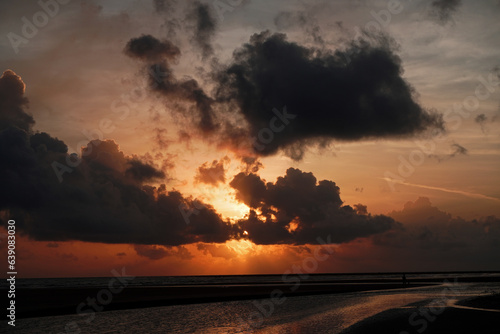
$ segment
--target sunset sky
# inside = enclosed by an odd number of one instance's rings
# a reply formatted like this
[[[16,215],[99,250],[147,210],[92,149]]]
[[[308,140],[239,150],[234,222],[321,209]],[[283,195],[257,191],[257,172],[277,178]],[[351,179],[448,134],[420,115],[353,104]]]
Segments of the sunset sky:
[[[124,267],[130,275],[282,274],[317,253],[329,254],[317,264],[316,272],[366,272],[454,270],[500,270],[500,0],[311,0],[89,1],[69,0],[15,1],[0,1],[0,195],[0,248],[6,251],[5,227],[9,219],[16,220],[18,277],[110,276],[111,270]]]

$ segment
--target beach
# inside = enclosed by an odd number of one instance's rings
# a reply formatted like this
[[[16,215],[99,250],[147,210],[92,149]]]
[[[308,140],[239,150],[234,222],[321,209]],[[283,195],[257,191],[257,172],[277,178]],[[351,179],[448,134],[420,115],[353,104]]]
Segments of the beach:
[[[498,333],[498,321],[500,318],[500,293],[490,295],[473,297],[459,302],[452,301],[443,306],[435,306],[430,302],[388,310],[362,321],[342,332],[342,334],[375,333],[397,333],[401,334],[420,333],[424,332],[430,334],[438,333],[445,334],[455,334],[482,333],[489,334]]]
[[[36,329],[54,333],[95,332],[132,333],[136,332],[167,333],[340,333],[344,334],[363,333],[473,333],[472,329],[482,328],[480,332],[488,333],[487,327],[497,323],[500,288],[500,282],[475,279],[476,282],[443,281],[422,283],[412,282],[409,287],[403,288],[400,283],[359,283],[302,283],[295,291],[291,291],[291,285],[275,284],[237,284],[172,287],[130,287],[113,296],[113,300],[99,311],[91,312],[89,306],[78,313],[74,302],[75,298],[84,303],[98,295],[99,289],[78,289],[78,294],[70,289],[48,296],[49,289],[41,289],[38,296],[32,295],[31,309],[24,309],[24,315],[17,321],[16,332],[29,333]],[[38,300],[42,300],[45,311],[41,312]],[[60,302],[72,300],[66,306]],[[278,297],[277,290],[284,293]]]

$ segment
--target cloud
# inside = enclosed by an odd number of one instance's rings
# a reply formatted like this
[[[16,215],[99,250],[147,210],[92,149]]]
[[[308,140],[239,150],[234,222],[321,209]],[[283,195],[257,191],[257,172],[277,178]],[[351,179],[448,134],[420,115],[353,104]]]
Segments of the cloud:
[[[402,210],[392,212],[387,214],[402,223],[401,228],[396,228],[389,232],[372,237],[376,244],[399,248],[410,248],[414,253],[418,253],[417,249],[431,249],[445,251],[453,249],[461,249],[467,253],[467,250],[475,252],[482,246],[490,247],[494,249],[500,247],[500,219],[492,216],[471,220],[466,220],[460,217],[456,217],[433,206],[429,198],[422,197],[413,202],[407,202]]]
[[[266,183],[258,175],[238,173],[229,184],[236,190],[236,198],[252,208],[248,219],[238,221],[241,230],[248,231],[248,239],[257,244],[312,244],[317,243],[317,238],[331,236],[331,243],[340,243],[390,230],[397,224],[393,219],[382,215],[372,216],[367,213],[365,206],[358,204],[355,209],[342,203],[339,187],[332,181],[324,180],[318,182],[312,173],[303,172],[299,169],[289,168],[284,176],[277,179],[275,183],[270,182]]]
[[[324,45],[325,42],[323,38],[318,24],[313,13],[306,11],[283,11],[278,14],[274,19],[274,23],[278,29],[283,30],[289,29],[294,26],[298,26],[305,31],[308,36],[311,36],[314,42],[319,45]]]
[[[481,128],[481,130],[485,135],[487,132],[487,128],[486,130],[485,123],[486,123],[488,119],[486,115],[484,114],[480,114],[476,116],[474,120],[477,124],[479,124]]]
[[[247,156],[243,156],[239,158],[241,159],[241,161],[243,164],[242,168],[245,173],[257,173],[263,166],[262,162],[256,157]]]
[[[406,203],[402,209],[391,212],[387,215],[402,223],[388,231],[337,246],[335,254],[326,262],[322,270],[326,271],[342,268],[347,272],[362,269],[369,271],[445,271],[496,270],[495,264],[500,262],[500,218],[490,216],[469,220],[454,216],[434,206],[429,198],[421,197],[415,201]]]
[[[250,41],[235,51],[231,63],[215,75],[217,83],[216,100],[234,104],[233,109],[239,110],[248,124],[248,138],[263,138],[263,129],[269,129],[272,118],[279,118],[272,124],[276,129],[271,140],[265,138],[265,145],[254,146],[254,153],[261,155],[270,155],[288,147],[291,156],[297,159],[302,158],[304,147],[312,143],[324,142],[325,139],[355,141],[377,138],[398,138],[414,136],[430,128],[444,129],[441,116],[423,109],[414,99],[414,90],[402,77],[401,59],[394,53],[394,47],[387,38],[377,37],[352,42],[348,49],[332,51],[310,48],[288,41],[285,34],[275,34],[265,31],[251,37]],[[296,116],[292,121],[273,112],[274,107],[281,110],[285,105],[288,113]]]
[[[13,126],[25,131],[29,131],[35,122],[32,116],[27,114],[23,109],[27,104],[28,100],[24,95],[25,89],[25,85],[21,78],[15,74],[12,70],[5,70],[0,78],[0,130],[2,130],[9,126]]]
[[[215,160],[210,164],[207,162],[201,165],[197,170],[197,174],[195,177],[195,182],[208,184],[213,186],[217,186],[220,183],[224,184],[226,181],[226,177],[225,175],[226,171],[224,165],[228,163],[230,159],[226,156],[220,160]]]
[[[452,152],[448,154],[445,155],[431,154],[428,157],[435,158],[440,162],[445,161],[460,155],[466,155],[468,154],[468,150],[460,144],[454,143],[451,146]]]
[[[192,256],[186,248],[182,247],[172,247],[168,248],[163,246],[155,245],[134,245],[134,249],[139,256],[145,257],[152,260],[158,260],[164,258],[168,256],[176,256],[187,259],[192,258]]]
[[[169,11],[174,9],[176,1],[177,0],[155,0],[153,1],[154,7],[156,12],[169,12]]]
[[[212,44],[216,28],[216,20],[212,12],[212,5],[201,3],[195,0],[192,4],[189,12],[186,17],[186,21],[195,26],[192,28],[193,34],[192,39],[195,45],[201,50],[203,59],[207,59],[209,56],[213,55],[214,51]]]
[[[461,0],[433,0],[430,7],[429,14],[432,18],[436,19],[439,23],[445,24],[449,22],[453,19],[453,14],[458,11],[459,7],[463,4]]]
[[[213,257],[218,257],[226,259],[231,259],[237,257],[238,254],[231,248],[225,245],[221,245],[209,244],[208,244],[201,243],[197,244],[197,249],[203,251],[204,254],[209,254]]]
[[[133,159],[128,161],[129,167],[126,169],[125,174],[130,177],[139,182],[143,182],[152,180],[165,178],[165,173],[148,164],[142,162],[138,160]]]
[[[80,162],[75,166],[76,156],[68,155],[65,143],[45,133],[33,133],[31,129],[32,120],[23,116],[23,109],[17,110],[17,118],[8,117],[12,110],[1,105],[0,118],[6,122],[4,128],[0,129],[0,183],[3,189],[0,195],[0,211],[6,211],[8,216],[15,217],[18,230],[35,240],[54,241],[77,240],[95,242],[169,245],[174,246],[197,242],[224,242],[231,239],[234,232],[229,222],[223,220],[212,206],[199,203],[175,190],[166,191],[166,185],[151,186],[146,183],[160,180],[166,176],[160,169],[136,156],[126,156],[119,148],[118,144],[111,140],[90,142],[81,152]],[[2,97],[14,87],[21,87],[22,80],[16,76],[16,80],[9,81],[10,85],[2,84],[0,93]],[[27,102],[21,94],[17,98],[23,107]],[[64,176],[63,181],[59,183],[58,174]],[[195,206],[197,211],[188,211]],[[2,224],[6,224],[6,219],[2,218]]]
[[[131,39],[127,44],[124,52],[131,57],[145,62],[144,71],[149,79],[149,85],[152,90],[163,95],[168,102],[174,102],[178,101],[194,105],[194,111],[190,108],[185,110],[178,107],[174,109],[184,110],[183,115],[187,118],[200,129],[207,134],[214,131],[219,126],[215,123],[213,105],[214,101],[205,93],[196,80],[188,77],[181,80],[176,78],[171,67],[171,62],[176,60],[180,54],[179,49],[168,40],[161,41],[150,35],[143,35],[140,37]]]
[[[163,247],[155,245],[135,245],[134,248],[136,252],[139,256],[147,257],[148,259],[155,260],[161,259],[167,256],[168,254],[167,250]]]
[[[128,56],[137,58],[151,62],[161,61],[162,59],[172,60],[176,59],[180,54],[180,51],[178,47],[174,45],[168,40],[160,41],[152,36],[150,35],[143,35],[137,38],[132,38],[127,44],[125,48],[125,52]]]

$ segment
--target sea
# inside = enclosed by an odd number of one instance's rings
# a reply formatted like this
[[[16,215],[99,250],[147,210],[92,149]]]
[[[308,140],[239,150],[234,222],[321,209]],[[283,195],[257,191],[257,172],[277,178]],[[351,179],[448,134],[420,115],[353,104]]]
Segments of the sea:
[[[154,287],[184,285],[235,284],[262,284],[283,283],[283,275],[203,275],[201,276],[138,276],[131,280],[127,281],[128,286],[145,287]],[[66,277],[64,278],[27,278],[15,280],[17,288],[72,288],[85,287],[106,288],[111,277]],[[393,281],[400,280],[403,273],[340,273],[338,274],[309,274],[304,282],[310,281],[321,282],[346,282]],[[452,279],[456,278],[473,277],[481,278],[494,277],[500,277],[500,272],[495,271],[483,272],[463,272],[414,272],[404,273],[408,279],[421,280],[429,279],[429,281]]]
[[[356,323],[387,310],[402,308],[412,304],[429,302],[436,300],[454,301],[477,296],[500,293],[500,280],[488,282],[489,278],[500,278],[500,272],[456,272],[454,273],[406,273],[408,280],[427,280],[440,283],[428,286],[403,288],[399,289],[288,297],[281,299],[279,304],[267,299],[242,300],[121,310],[116,310],[97,312],[93,318],[76,314],[18,319],[15,330],[7,329],[9,333],[196,333],[214,334],[219,333],[288,333],[292,334],[329,333],[341,333]],[[143,286],[147,287],[183,285],[232,284],[254,284],[281,283],[281,275],[228,275],[218,276],[135,277],[128,286]],[[20,279],[18,287],[36,288],[59,287],[107,287],[110,277],[82,278]],[[307,278],[316,282],[333,282],[392,281],[401,279],[401,273],[369,273],[367,274],[319,274],[311,275]],[[455,278],[473,277],[478,278],[467,283],[457,283]],[[399,333],[396,328],[394,333]]]

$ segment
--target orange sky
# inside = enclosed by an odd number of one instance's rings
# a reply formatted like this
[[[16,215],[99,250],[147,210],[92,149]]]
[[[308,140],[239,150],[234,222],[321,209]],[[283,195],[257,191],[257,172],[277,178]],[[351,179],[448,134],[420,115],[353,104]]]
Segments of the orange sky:
[[[226,93],[220,78],[231,65],[244,64],[244,46],[256,53],[258,38],[292,48],[296,44],[303,50],[322,50],[301,59],[307,64],[311,58],[345,51],[354,32],[375,18],[369,13],[386,9],[384,2],[364,6],[343,1],[294,5],[284,1],[267,2],[255,0],[224,14],[223,20],[212,12],[216,25],[210,32],[197,31],[186,4],[179,5],[174,18],[147,2],[102,0],[70,3],[16,53],[7,37],[0,42],[0,72],[11,70],[9,82],[1,85],[0,106],[0,135],[10,136],[9,125],[24,133],[29,159],[18,159],[14,144],[3,146],[2,185],[13,193],[0,198],[0,219],[18,219],[17,258],[19,277],[109,276],[112,269],[124,267],[131,276],[170,275],[280,274],[302,264],[319,250],[333,252],[317,264],[316,272],[344,272],[442,270],[498,270],[500,230],[500,126],[498,120],[500,94],[498,5],[465,1],[442,22],[424,4],[410,4],[382,30],[376,46],[401,68],[396,77],[412,92],[410,99],[426,113],[442,115],[446,133],[413,133],[403,138],[378,134],[347,138],[322,128],[341,107],[336,104],[321,114],[315,103],[297,111],[300,99],[273,107],[299,113],[268,147],[276,145],[276,151],[258,152],[248,145],[252,132],[257,132],[261,115],[253,109],[241,107],[245,91],[231,91],[229,104],[222,104],[216,88]],[[149,205],[157,205],[159,196],[178,190],[182,201],[191,203],[195,200],[211,205],[197,232],[192,224],[180,225],[167,231],[185,239],[157,244],[138,235],[138,230],[159,226],[176,213],[167,206],[158,208],[160,224]],[[305,204],[294,212],[276,196],[281,181],[290,198],[301,194],[288,168],[294,168],[302,179],[315,178],[310,195],[320,191],[322,181],[329,185],[327,195],[334,195],[330,181],[336,183],[342,204],[333,200],[308,211]],[[295,241],[271,229],[281,219],[303,223],[314,233],[331,222],[340,239],[326,247],[311,244],[311,235]],[[67,152],[57,151],[55,137],[68,147],[68,153],[78,153],[94,139],[108,141],[89,158],[58,182],[50,166],[51,161],[64,161]],[[3,31],[21,33],[20,17],[40,10],[35,2],[20,2],[18,6],[0,4],[0,26]],[[241,200],[245,195],[263,198],[252,208],[259,218],[252,226],[262,239],[241,235],[241,221],[250,220],[250,207]],[[149,83],[147,69],[154,63],[164,65],[169,75],[163,90]],[[239,173],[257,175],[265,193],[230,184]],[[197,113],[204,101],[213,109],[220,126],[214,133],[201,126],[203,113]],[[99,219],[82,226],[63,203],[72,198],[77,216],[92,215],[85,203],[93,203]],[[215,184],[201,181],[200,169],[217,165],[223,169],[224,180]],[[219,236],[205,233],[204,224],[212,219],[223,228],[223,242],[202,242]],[[336,215],[350,208],[354,226],[337,226]],[[50,136],[42,150],[34,146],[33,137],[43,132]],[[139,42],[149,35],[150,50],[141,54],[141,44],[132,49],[131,41]],[[38,192],[50,198],[51,203],[36,207]],[[301,159],[294,159],[290,152],[298,146],[305,151]],[[27,182],[26,188],[11,185],[14,175]],[[326,222],[308,217],[319,211],[332,220]],[[19,121],[9,113],[33,118],[34,123]],[[33,160],[40,162],[40,170],[22,167]],[[266,217],[272,217],[265,233],[258,229]],[[275,244],[265,244],[265,235],[276,233]],[[243,158],[255,158],[257,169],[243,162]],[[311,136],[303,124],[318,130],[318,137]],[[377,214],[392,222],[389,226],[376,220]],[[233,125],[233,132],[221,130],[226,123]],[[13,88],[18,82],[27,85],[20,91]],[[367,205],[365,213],[358,211],[357,204]],[[0,249],[6,250],[5,238],[0,239]],[[273,111],[269,108],[261,114],[273,117]],[[16,196],[15,189],[33,197]],[[26,176],[47,175],[35,181]],[[109,227],[101,224],[116,217]],[[263,241],[258,246],[246,238]],[[195,95],[185,87],[197,87]],[[125,194],[131,188],[134,192],[129,199]],[[353,122],[347,122],[340,129],[351,127]],[[335,93],[327,87],[324,96]],[[384,44],[383,36],[394,39]],[[232,140],[244,143],[237,147]]]

